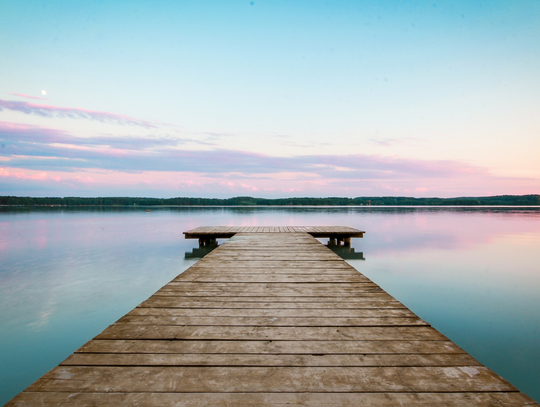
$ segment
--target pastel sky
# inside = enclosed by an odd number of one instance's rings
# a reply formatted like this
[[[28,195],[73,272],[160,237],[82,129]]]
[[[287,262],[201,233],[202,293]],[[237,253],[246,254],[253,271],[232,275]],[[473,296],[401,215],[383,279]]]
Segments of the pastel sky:
[[[536,0],[461,1],[291,0],[90,1],[0,1],[0,195],[39,196],[181,196],[226,197],[242,195],[265,197],[308,196],[469,196],[540,193],[540,2]]]

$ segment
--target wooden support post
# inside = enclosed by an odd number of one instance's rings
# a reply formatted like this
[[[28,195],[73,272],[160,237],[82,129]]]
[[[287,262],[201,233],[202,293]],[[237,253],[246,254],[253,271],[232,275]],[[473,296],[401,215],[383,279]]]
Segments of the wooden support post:
[[[344,243],[344,246],[349,247],[350,247],[351,243],[351,238],[349,237],[347,237],[343,239]]]

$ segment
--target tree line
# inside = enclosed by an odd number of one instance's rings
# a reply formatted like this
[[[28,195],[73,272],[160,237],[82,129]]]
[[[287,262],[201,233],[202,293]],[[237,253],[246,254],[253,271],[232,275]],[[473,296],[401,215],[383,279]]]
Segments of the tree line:
[[[126,197],[33,197],[0,196],[0,205],[7,206],[132,206],[136,205],[147,206],[295,206],[326,206],[395,205],[399,206],[424,205],[466,206],[483,205],[540,205],[540,195],[499,195],[501,196],[478,197],[433,198],[395,197],[386,196],[382,197],[359,197],[355,198],[337,197],[323,197],[319,198],[307,197],[283,198],[273,199],[249,197],[245,196],[222,199],[216,198],[196,198],[186,197],[164,198]]]

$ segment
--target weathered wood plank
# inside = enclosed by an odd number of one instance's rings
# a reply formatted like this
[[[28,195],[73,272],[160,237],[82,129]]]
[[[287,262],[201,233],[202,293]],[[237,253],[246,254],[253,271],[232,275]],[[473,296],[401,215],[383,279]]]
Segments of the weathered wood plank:
[[[301,247],[288,245],[288,250],[276,249],[273,245],[261,246],[262,247],[251,246],[248,250],[243,246],[239,246],[223,244],[212,251],[205,258],[224,256],[258,256],[267,257],[283,255],[290,256],[296,254],[301,257],[307,257],[311,254],[314,256],[326,257],[330,258],[339,257],[336,253],[323,246],[303,245]],[[269,248],[275,248],[272,250]]]
[[[140,304],[137,308],[175,308],[179,309],[184,308],[219,309],[266,309],[270,310],[279,309],[311,309],[324,311],[323,310],[337,309],[352,310],[375,308],[393,308],[402,309],[406,307],[400,303],[391,301],[352,301],[348,302],[342,301],[331,301],[333,297],[318,298],[310,297],[301,298],[297,297],[266,297],[262,299],[257,297],[212,297],[215,301],[197,301],[198,298],[208,298],[206,297],[177,297],[154,297]],[[369,300],[376,297],[365,297]],[[359,298],[353,298],[355,300]]]
[[[217,282],[233,282],[256,283],[293,283],[318,282],[322,283],[327,282],[341,283],[348,282],[369,282],[369,280],[360,276],[341,274],[343,275],[323,276],[318,276],[310,274],[296,274],[292,276],[283,274],[267,275],[237,274],[224,274],[215,273],[211,274],[207,273],[194,273],[186,275],[182,280],[174,280],[178,281]]]
[[[161,353],[174,354],[178,353],[187,354],[207,353],[212,354],[307,354],[341,354],[345,355],[366,354],[456,354],[465,352],[451,341],[445,340],[430,341],[426,340],[419,341],[415,340],[408,341],[404,340],[366,341],[329,341],[325,340],[307,341],[283,341],[279,340],[269,341],[211,340],[91,340],[75,352],[104,353]]]
[[[220,246],[221,247],[229,249],[236,248],[247,251],[250,250],[260,250],[268,248],[270,250],[276,251],[280,249],[287,251],[291,251],[295,250],[299,251],[306,250],[314,250],[321,251],[327,248],[317,241],[294,241],[279,239],[275,239],[277,240],[264,242],[256,241],[248,241],[244,240],[240,241],[228,241]]]
[[[296,274],[274,273],[270,273],[266,275],[258,273],[227,273],[223,272],[211,273],[197,271],[186,273],[184,279],[175,279],[170,282],[180,282],[223,283],[373,283],[368,278],[347,273],[327,275],[318,277],[314,274],[294,273]]]
[[[146,367],[60,366],[47,373],[28,388],[28,391],[128,392],[362,392],[391,392],[516,391],[513,386],[483,366],[449,367],[244,367]]]
[[[169,296],[171,300],[181,300],[204,303],[205,302],[263,302],[274,303],[278,302],[297,303],[320,303],[318,302],[333,303],[334,308],[344,306],[349,303],[363,303],[375,301],[382,302],[398,302],[388,294],[383,291],[381,292],[365,292],[354,295],[332,294],[325,295],[299,296],[292,295],[288,296],[264,295],[251,296],[230,294],[228,295],[215,296],[215,292],[205,295],[201,292],[191,296],[182,300],[182,297],[187,297],[180,293],[175,295],[167,296],[152,296],[148,301],[155,299],[157,300],[165,299]]]
[[[258,275],[262,276],[269,275],[277,275],[282,274],[294,276],[295,275],[303,275],[315,277],[354,276],[368,280],[370,280],[367,277],[362,275],[355,270],[350,268],[349,269],[341,267],[337,269],[330,268],[322,269],[301,268],[291,269],[282,267],[278,268],[260,268],[240,267],[240,268],[225,266],[213,266],[211,267],[203,265],[199,266],[198,262],[194,267],[188,269],[178,276],[176,278],[180,280],[178,277],[182,275],[198,274],[205,275],[213,274],[220,275],[235,275],[239,274],[244,275]]]
[[[107,407],[129,406],[144,407],[160,407],[164,406],[187,407],[213,406],[218,407],[254,407],[296,406],[315,407],[348,407],[369,406],[392,407],[493,407],[522,407],[539,406],[533,400],[523,394],[514,392],[452,393],[293,393],[182,393],[180,398],[178,393],[107,393],[43,392],[41,393],[22,393],[15,397],[6,407],[55,407],[60,405],[71,407],[94,407],[98,406]]]
[[[378,285],[366,282],[350,283],[254,283],[229,282],[183,282],[175,281],[166,285],[156,292],[171,291],[222,291],[230,288],[230,292],[239,291],[252,291],[273,293],[276,292],[296,292],[300,290],[305,297],[308,292],[315,292],[318,294],[321,292],[341,294],[347,292],[357,293],[361,295],[365,292],[375,292],[383,290]],[[288,286],[279,284],[289,284]]]
[[[290,288],[313,289],[339,289],[360,290],[373,287],[380,288],[378,285],[372,282],[361,281],[353,282],[302,282],[298,283],[282,282],[268,283],[250,282],[246,283],[242,282],[203,282],[181,281],[172,281],[162,288],[175,289],[186,288],[191,289],[202,288],[206,289],[213,288],[222,288],[224,287],[244,290],[265,289],[286,289]]]
[[[324,282],[318,283],[304,282],[306,283],[267,283],[219,282],[201,282],[179,281],[173,281],[156,292],[174,291],[178,292],[183,291],[219,291],[228,290],[229,292],[240,291],[244,292],[247,291],[260,293],[265,292],[273,293],[280,292],[296,292],[301,291],[304,295],[309,292],[318,292],[335,293],[339,294],[347,292],[359,293],[379,291],[383,290],[378,285],[368,282],[351,282],[341,283],[337,282],[331,283]]]
[[[186,340],[190,339],[209,340],[309,340],[398,340],[448,340],[441,334],[432,328],[426,327],[285,327],[260,327],[226,326],[153,326],[130,324],[122,324],[118,323],[110,326],[97,336],[96,339],[155,339]]]
[[[204,260],[204,258],[200,261],[203,266],[211,266],[215,265],[220,266],[226,266],[238,268],[245,267],[254,268],[258,267],[265,268],[300,268],[321,269],[325,269],[329,267],[336,268],[351,269],[350,265],[341,260],[310,261],[308,260],[304,261],[272,260],[250,261],[244,261],[240,262],[224,260]]]
[[[295,247],[294,250],[291,247],[290,250],[268,250],[268,246],[262,247],[258,250],[252,247],[249,251],[241,247],[236,249],[232,246],[222,245],[205,256],[205,260],[214,257],[230,257],[247,256],[260,258],[282,256],[291,257],[295,256],[300,258],[319,257],[325,259],[325,258],[334,259],[339,258],[338,255],[330,250],[314,246],[318,249],[310,248],[311,247],[299,248]]]
[[[206,291],[160,291],[153,296],[156,297],[205,297],[213,296],[217,298],[233,296],[238,297],[243,297],[247,299],[252,299],[264,295],[275,298],[276,299],[286,297],[303,297],[310,298],[315,297],[326,298],[331,300],[335,298],[345,300],[349,298],[353,299],[362,296],[366,298],[373,297],[383,296],[386,298],[384,291],[373,289],[377,291],[364,291],[360,293],[350,292],[339,292],[335,291],[331,292],[325,292],[324,290],[305,292],[297,291],[293,290],[277,292],[270,292],[266,291],[258,292],[234,291],[227,292],[227,291],[210,290]]]
[[[71,407],[93,407],[97,406],[110,407],[126,406],[149,407],[173,406],[178,407],[197,407],[204,406],[227,407],[235,406],[244,407],[304,406],[309,407],[348,407],[369,406],[392,407],[497,407],[523,407],[538,406],[539,404],[523,394],[514,392],[478,393],[182,393],[181,397],[176,393],[100,393],[46,392],[44,393],[22,393],[15,397],[6,407],[55,407],[59,405]]]
[[[180,316],[150,316],[128,315],[121,318],[117,323],[159,326],[171,326],[175,325],[182,326],[253,326],[262,327],[266,326],[293,327],[299,326],[308,327],[319,327],[342,326],[358,327],[375,326],[428,326],[427,323],[419,318],[411,317],[407,318],[401,317],[346,317],[320,318],[312,317],[308,318],[304,317],[244,317]]]
[[[271,275],[278,274],[284,274],[291,275],[296,274],[317,276],[318,275],[323,277],[329,275],[357,275],[367,279],[367,277],[362,275],[356,270],[351,267],[349,268],[345,268],[341,267],[336,269],[329,267],[324,269],[298,268],[286,268],[282,267],[278,268],[263,268],[259,267],[255,268],[249,268],[245,267],[239,268],[232,266],[212,266],[212,267],[201,265],[197,262],[196,264],[177,277],[178,278],[188,272],[212,273],[233,274]]]
[[[247,245],[243,242],[226,242],[219,246],[219,248],[227,249],[227,251],[249,253],[261,253],[292,252],[290,253],[297,252],[308,251],[316,253],[335,253],[328,248],[328,247],[321,245],[317,242],[290,244],[282,244],[277,246],[272,243],[262,244],[251,244]]]
[[[238,354],[144,354],[77,353],[69,356],[61,365],[66,366],[256,366],[263,367],[267,366],[342,367],[350,366],[357,367],[399,366],[408,367],[433,366],[480,366],[482,365],[466,353],[456,354],[433,354],[421,355],[412,354],[341,355],[312,354],[308,355],[277,355],[273,354],[261,355]]]
[[[207,262],[214,262],[218,261],[229,262],[233,261],[239,263],[265,261],[288,262],[292,261],[297,262],[312,261],[335,262],[340,262],[342,258],[336,258],[330,254],[322,253],[310,255],[302,254],[295,254],[295,252],[274,254],[261,255],[254,253],[243,253],[225,254],[211,252],[204,257],[204,263],[200,264],[207,264]]]
[[[374,291],[376,292],[365,291],[361,293],[353,293],[337,292],[327,293],[317,292],[301,293],[303,292],[289,291],[291,292],[271,293],[264,293],[272,301],[278,301],[285,298],[298,298],[302,297],[309,298],[319,298],[320,302],[326,299],[327,302],[340,299],[344,302],[349,299],[353,300],[361,297],[368,298],[373,298],[380,297],[387,298],[384,291]],[[231,296],[238,297],[242,297],[250,301],[264,294],[262,293],[250,293],[243,291],[235,291],[231,292],[219,291],[190,291],[170,292],[162,292],[154,294],[153,298],[165,297],[174,298],[179,298],[184,297],[188,298],[203,297],[213,297],[221,299]]]
[[[244,241],[254,242],[259,244],[263,244],[267,242],[288,242],[301,243],[308,244],[314,241],[309,239],[313,237],[308,234],[300,233],[272,234],[250,233],[239,233],[226,242],[228,244],[234,244],[239,242]]]
[[[320,317],[324,314],[324,318],[343,318],[354,317],[375,318],[412,318],[416,315],[406,308],[394,309],[390,308],[362,309],[328,309],[323,312],[319,309],[257,309],[251,308],[237,309],[217,308],[219,309],[197,308],[136,308],[127,314],[127,316],[163,316],[186,317],[212,316],[213,317],[265,317],[276,318],[274,317],[289,318],[293,317],[300,318]]]
[[[366,297],[362,298],[356,297],[345,298],[333,297],[297,297],[293,296],[289,297],[218,297],[160,297],[154,296],[142,303],[137,307],[148,308],[203,308],[226,309],[242,308],[261,309],[317,309],[321,310],[334,309],[355,309],[378,308],[405,308],[404,305],[396,301],[391,301],[391,297],[387,296],[382,297],[380,302],[378,297]],[[204,299],[199,301],[196,299]]]
[[[351,287],[325,287],[323,286],[319,288],[303,287],[299,284],[295,286],[287,287],[250,287],[249,285],[241,286],[228,285],[226,282],[221,285],[209,285],[213,283],[200,283],[201,285],[197,286],[193,285],[189,286],[168,285],[157,291],[154,295],[179,294],[186,292],[190,293],[209,292],[241,296],[242,294],[274,296],[275,295],[284,295],[315,296],[321,295],[330,296],[350,295],[351,296],[359,295],[361,296],[370,293],[379,293],[384,292],[380,287],[373,285],[369,285],[357,288]]]
[[[239,286],[233,284],[243,284],[241,283],[201,283],[197,282],[191,285],[183,285],[170,284],[157,291],[156,294],[169,292],[174,293],[207,291],[205,292],[216,291],[214,292],[245,293],[249,290],[251,294],[273,295],[277,294],[284,295],[288,293],[298,293],[304,296],[324,294],[328,295],[333,294],[337,296],[348,293],[350,296],[355,294],[362,295],[366,293],[380,292],[383,290],[379,286],[369,284],[359,285],[355,287],[348,287],[338,286],[339,283],[333,284],[335,286],[324,286],[320,283],[320,287],[311,287],[301,283],[292,284],[288,287],[277,286],[275,287],[265,287],[255,286],[256,283]]]
[[[239,261],[260,260],[270,260],[274,259],[282,261],[299,259],[297,261],[322,260],[339,261],[341,258],[335,253],[331,251],[326,252],[320,251],[314,251],[309,248],[304,248],[293,250],[274,250],[270,251],[265,247],[261,249],[265,250],[239,250],[237,251],[233,250],[229,247],[220,246],[212,251],[203,258],[205,262],[217,258],[232,261],[238,259]]]

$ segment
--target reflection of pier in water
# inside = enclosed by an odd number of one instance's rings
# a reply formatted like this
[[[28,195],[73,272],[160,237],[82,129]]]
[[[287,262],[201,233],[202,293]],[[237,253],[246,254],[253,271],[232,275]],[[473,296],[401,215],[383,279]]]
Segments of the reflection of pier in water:
[[[333,245],[329,242],[326,246],[327,247],[343,259],[350,260],[365,260],[363,252],[355,252],[355,249],[349,246],[341,245],[342,246]]]
[[[214,240],[214,242],[210,244],[205,244],[196,248],[193,249],[192,252],[185,252],[185,257],[186,259],[195,258],[202,258],[209,253],[219,246],[217,242],[217,241]]]

